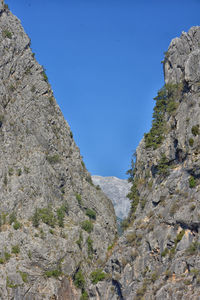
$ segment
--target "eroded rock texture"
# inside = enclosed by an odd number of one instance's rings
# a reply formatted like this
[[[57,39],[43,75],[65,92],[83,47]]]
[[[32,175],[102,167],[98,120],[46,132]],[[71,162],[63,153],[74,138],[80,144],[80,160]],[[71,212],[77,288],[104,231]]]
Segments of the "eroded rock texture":
[[[81,158],[79,150],[75,143],[71,132],[55,100],[46,75],[43,69],[36,61],[30,47],[30,40],[24,32],[19,20],[10,12],[2,0],[0,6],[0,223],[0,299],[79,299],[81,294],[87,296],[85,289],[86,282],[97,261],[105,261],[108,246],[113,242],[116,232],[116,224],[113,206],[110,200],[100,191],[95,188]],[[80,288],[75,290],[74,282]]]
[[[136,152],[136,165],[130,173],[132,185],[129,197],[132,202],[125,234],[116,242],[116,224],[114,210],[111,202],[99,189],[94,186],[81,158],[79,150],[74,142],[72,134],[57,105],[44,70],[36,61],[30,47],[30,41],[17,18],[13,16],[2,0],[0,6],[0,230],[0,298],[9,300],[56,299],[80,300],[185,299],[200,299],[200,240],[199,236],[200,220],[199,210],[200,192],[200,46],[200,27],[194,27],[171,42],[164,60],[165,85],[158,94],[154,111],[152,129],[141,141]]]
[[[110,274],[110,280],[99,282],[96,286],[99,299],[125,300],[140,299],[200,299],[200,239],[199,235],[200,223],[200,108],[200,27],[193,27],[186,33],[182,33],[181,37],[173,40],[170,45],[164,60],[165,85],[156,98],[156,105],[154,111],[152,129],[141,141],[136,152],[136,164],[132,174],[132,187],[130,197],[132,201],[131,211],[128,219],[129,227],[111,251],[111,255],[104,269],[106,273]],[[95,288],[91,286],[91,292]]]

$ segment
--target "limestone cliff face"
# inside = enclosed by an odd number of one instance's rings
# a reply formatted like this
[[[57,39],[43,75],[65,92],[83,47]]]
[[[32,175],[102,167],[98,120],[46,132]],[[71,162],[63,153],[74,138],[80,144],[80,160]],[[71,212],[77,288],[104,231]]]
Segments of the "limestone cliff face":
[[[104,269],[106,273],[110,274],[111,279],[106,282],[99,282],[96,287],[100,299],[124,299],[128,300],[137,299],[200,299],[200,238],[199,234],[200,226],[200,110],[200,27],[193,27],[186,33],[182,33],[181,37],[172,41],[165,56],[164,62],[165,85],[159,92],[156,100],[151,131],[144,136],[137,149],[135,167],[132,171],[132,186],[130,196],[132,202],[130,214],[128,219],[129,225],[124,234],[111,251],[109,259]],[[92,292],[94,287],[90,286]]]
[[[44,70],[36,61],[30,47],[30,40],[24,32],[19,20],[10,12],[5,4],[1,0],[0,5],[0,229],[0,299],[79,299],[82,291],[83,297],[87,295],[85,288],[90,272],[96,267],[95,261],[105,261],[107,248],[113,242],[116,232],[115,216],[112,203],[103,193],[95,188],[81,158],[79,150],[74,141],[71,131],[62,114],[55,100]],[[73,281],[80,288],[75,290]]]

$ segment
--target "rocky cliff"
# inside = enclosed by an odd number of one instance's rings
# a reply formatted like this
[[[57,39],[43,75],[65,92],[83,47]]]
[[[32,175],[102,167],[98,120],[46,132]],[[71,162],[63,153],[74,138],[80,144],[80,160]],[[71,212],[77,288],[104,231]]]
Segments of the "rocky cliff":
[[[121,299],[131,300],[136,299],[200,299],[200,238],[199,234],[200,226],[200,102],[200,27],[193,27],[186,33],[182,33],[181,37],[173,39],[163,61],[164,68],[165,86],[160,90],[155,98],[156,103],[154,109],[152,127],[149,133],[145,134],[136,151],[136,160],[133,169],[129,171],[132,185],[129,197],[132,201],[131,208],[126,224],[127,229],[116,245],[110,250],[110,256],[104,268],[108,276],[107,281],[99,281],[95,288],[99,298],[94,297],[94,286],[90,287],[90,299],[110,299],[114,300]]]
[[[110,200],[99,190],[94,186],[81,158],[79,150],[74,141],[72,133],[57,104],[50,86],[44,69],[36,61],[30,47],[30,40],[24,31],[19,21],[9,10],[2,0],[0,3],[0,230],[0,299],[80,299],[87,299],[86,285],[91,272],[96,269],[96,262],[105,261],[107,257],[107,247],[113,243],[116,232],[116,224],[113,206]]]
[[[87,300],[178,299],[200,299],[200,239],[199,235],[200,221],[199,209],[200,191],[200,27],[194,27],[171,42],[163,62],[165,79],[165,84],[156,97],[151,131],[144,136],[137,149],[135,161],[129,173],[132,184],[129,196],[131,203],[130,213],[124,225],[126,229],[123,236],[116,242],[116,222],[112,203],[99,189],[94,186],[81,158],[79,150],[75,144],[72,133],[57,105],[44,70],[36,61],[30,47],[30,41],[18,20],[1,0],[0,7],[0,167],[0,299],[18,300],[47,299]]]
[[[119,179],[119,178],[113,176],[111,177],[105,177],[94,175],[93,174],[92,179],[93,183],[101,188],[104,193],[111,199],[115,209],[116,216],[121,219],[122,219],[126,218],[130,209],[130,200],[126,197],[129,192],[131,187],[131,183],[128,182],[128,180]]]

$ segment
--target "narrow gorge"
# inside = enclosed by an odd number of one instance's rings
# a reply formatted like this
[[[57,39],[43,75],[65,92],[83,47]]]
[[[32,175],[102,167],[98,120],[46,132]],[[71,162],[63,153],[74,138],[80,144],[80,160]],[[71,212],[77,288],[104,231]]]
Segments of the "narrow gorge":
[[[163,61],[165,84],[156,97],[151,131],[145,134],[137,149],[129,172],[131,188],[128,194],[131,204],[129,213],[123,222],[124,234],[118,237],[116,217],[112,202],[93,181],[83,162],[78,148],[74,141],[72,133],[57,104],[44,69],[36,60],[30,46],[30,41],[19,20],[11,12],[6,4],[1,0],[0,5],[0,170],[0,299],[17,300],[48,300],[121,300],[200,299],[200,239],[199,235],[200,221],[200,57],[200,27],[193,27],[187,32],[172,40]],[[127,203],[124,207],[123,217],[127,212]]]

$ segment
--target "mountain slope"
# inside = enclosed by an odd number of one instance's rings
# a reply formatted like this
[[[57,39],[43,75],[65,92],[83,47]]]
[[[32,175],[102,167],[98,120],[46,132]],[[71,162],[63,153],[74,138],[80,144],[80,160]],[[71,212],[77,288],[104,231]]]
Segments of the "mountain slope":
[[[128,228],[118,242],[112,249],[107,263],[104,269],[111,279],[90,287],[91,293],[91,299],[97,299],[92,296],[95,287],[98,292],[99,299],[124,299],[128,300],[139,299],[200,299],[200,238],[199,234],[200,220],[200,127],[200,27],[192,27],[188,33],[182,33],[181,37],[172,40],[164,60],[165,85],[158,93],[154,110],[152,128],[149,133],[144,136],[137,149],[135,166],[131,173],[132,183],[130,198],[132,202],[128,220]]]
[[[24,32],[19,20],[11,13],[2,0],[0,6],[0,171],[0,278],[0,299],[79,299],[81,294],[87,295],[85,288],[90,272],[96,267],[95,262],[99,260],[105,261],[108,247],[113,242],[116,232],[116,219],[112,203],[103,193],[95,188],[81,158],[79,150],[74,141],[72,133],[59,108],[54,97],[44,70],[36,61],[30,47],[30,40]]]
[[[107,195],[109,199],[111,199],[115,209],[116,216],[120,218],[120,219],[124,219],[128,214],[130,207],[130,200],[126,197],[130,190],[131,184],[126,180],[121,179],[114,177],[105,177],[94,175],[93,174],[92,179],[93,183],[98,186],[99,185],[103,192]]]

